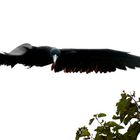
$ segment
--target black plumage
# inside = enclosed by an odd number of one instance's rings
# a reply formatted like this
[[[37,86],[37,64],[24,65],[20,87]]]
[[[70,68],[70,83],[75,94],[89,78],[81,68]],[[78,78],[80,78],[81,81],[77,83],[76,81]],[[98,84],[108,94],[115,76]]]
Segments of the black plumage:
[[[58,72],[64,70],[64,72],[84,72],[89,73],[95,71],[96,73],[99,72],[101,73],[112,72],[116,71],[117,67],[119,69],[126,70],[128,66],[128,68],[136,69],[134,68],[136,67],[140,67],[140,57],[138,56],[132,55],[126,52],[108,49],[59,49],[52,47],[45,46],[37,47],[33,46],[29,44],[22,44],[22,45],[18,47],[9,53],[0,53],[0,65],[9,65],[13,67],[17,64],[22,64],[26,66],[32,67],[33,66],[45,66],[51,64],[52,64],[52,69],[56,72]]]

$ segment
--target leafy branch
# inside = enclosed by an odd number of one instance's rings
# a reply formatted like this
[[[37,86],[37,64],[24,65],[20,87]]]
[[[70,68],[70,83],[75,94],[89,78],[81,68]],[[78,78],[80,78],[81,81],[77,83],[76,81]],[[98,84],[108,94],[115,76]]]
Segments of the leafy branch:
[[[140,132],[140,99],[139,97],[137,101],[135,98],[135,92],[132,93],[134,94],[127,94],[124,90],[121,95],[121,99],[116,103],[116,107],[117,107],[116,113],[112,118],[113,120],[106,122],[103,118],[101,121],[101,118],[106,117],[106,114],[104,113],[95,114],[89,121],[89,125],[93,125],[93,122],[96,121],[98,122],[99,126],[95,129],[93,134],[90,133],[87,127],[85,127],[85,126],[78,129],[76,133],[76,137],[75,140],[80,140],[78,139],[82,137],[85,140],[89,139],[92,140],[132,140],[136,140]],[[120,131],[122,130],[125,130],[126,132],[122,134]],[[116,120],[119,120],[119,123],[116,122]],[[92,136],[94,135],[95,137]]]

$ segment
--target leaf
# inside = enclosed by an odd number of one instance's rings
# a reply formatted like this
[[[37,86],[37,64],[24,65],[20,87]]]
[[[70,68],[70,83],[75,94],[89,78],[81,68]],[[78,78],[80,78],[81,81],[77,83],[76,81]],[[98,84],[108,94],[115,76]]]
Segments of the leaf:
[[[131,119],[131,118],[132,117],[128,116],[123,120],[125,121],[123,121],[125,125],[127,125]]]
[[[88,127],[83,127],[81,130],[81,136],[90,136],[90,134],[87,128]]]
[[[104,126],[99,126],[93,131],[102,132],[104,130]]]
[[[114,126],[113,131],[118,131],[120,129],[124,129],[124,127],[120,125],[119,125],[115,127]]]
[[[114,127],[119,125],[117,123],[113,121],[110,121],[105,124],[109,126],[110,127]]]
[[[97,114],[92,115],[96,118],[98,114]]]
[[[89,125],[91,125],[93,123],[94,119],[95,118],[93,118],[89,120]]]
[[[87,127],[84,126],[84,127],[79,128],[77,132],[76,131],[76,136],[75,140],[79,140],[80,137],[89,137],[90,135],[89,131],[88,131]]]
[[[98,116],[98,118],[105,117],[107,115],[104,113],[99,113]]]
[[[120,117],[115,115],[113,115],[112,119],[116,120],[119,119],[120,119]]]

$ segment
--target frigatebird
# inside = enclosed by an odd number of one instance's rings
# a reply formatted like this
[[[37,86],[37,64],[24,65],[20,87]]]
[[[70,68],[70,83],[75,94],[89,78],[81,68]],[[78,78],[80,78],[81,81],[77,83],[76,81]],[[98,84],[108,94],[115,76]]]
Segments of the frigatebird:
[[[127,66],[129,68],[135,69],[135,67],[140,67],[140,57],[138,56],[132,55],[126,52],[109,49],[71,49],[73,48],[67,49],[58,49],[54,47],[46,46],[41,46],[39,47],[33,46],[30,44],[26,43],[19,46],[13,50],[11,52],[7,53],[6,52],[0,53],[0,65],[5,65],[13,67],[17,64],[24,64],[22,65],[27,66],[30,68],[33,66],[40,66],[40,67],[52,64],[51,69],[52,70],[54,70],[54,72],[58,72],[64,70],[64,72],[80,72],[80,73],[84,72],[89,73],[95,71],[96,73],[99,72],[101,73],[112,72],[116,71],[116,69],[127,70]]]

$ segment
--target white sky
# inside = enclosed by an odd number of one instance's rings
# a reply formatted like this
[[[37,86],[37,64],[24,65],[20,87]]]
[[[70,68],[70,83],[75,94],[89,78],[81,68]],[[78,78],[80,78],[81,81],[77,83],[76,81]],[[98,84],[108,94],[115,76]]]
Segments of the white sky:
[[[124,71],[118,70],[117,72],[108,74],[97,74],[93,73],[89,74],[64,74],[63,72],[57,73],[51,72],[50,66],[39,68],[26,69],[25,67],[19,65],[12,69],[9,67],[1,66],[0,71],[0,140],[47,140],[45,139],[53,140],[57,139],[66,140],[70,140],[74,139],[77,128],[87,124],[92,115],[96,113],[104,112],[112,116],[115,111],[115,104],[120,97],[121,90],[125,90],[132,93],[134,89],[139,97],[140,95],[140,90],[139,81],[140,69]],[[59,48],[108,48],[130,52],[133,54],[140,55],[140,1],[137,0],[133,1],[116,0],[118,1],[106,0],[52,0],[0,0],[0,51],[9,52],[22,43],[30,43],[36,46],[47,45]]]

